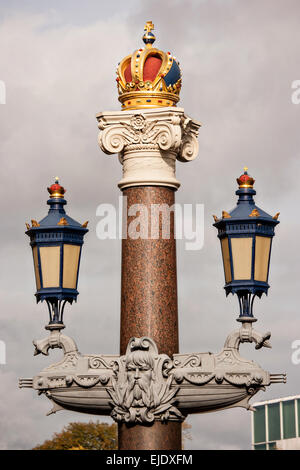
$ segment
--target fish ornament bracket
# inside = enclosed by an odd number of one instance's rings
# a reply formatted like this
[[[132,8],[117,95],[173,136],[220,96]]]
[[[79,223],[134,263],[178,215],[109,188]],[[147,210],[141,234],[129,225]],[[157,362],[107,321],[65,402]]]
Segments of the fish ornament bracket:
[[[73,339],[64,335],[57,329],[52,330],[47,338],[33,342],[35,347],[35,355],[40,354],[48,355],[49,348],[60,348],[65,353],[62,360],[43,369],[36,377],[28,379],[20,379],[19,384],[20,388],[32,388],[47,396],[53,404],[50,414],[62,409],[98,415],[110,415],[115,421],[130,424],[150,425],[155,421],[183,421],[188,414],[224,409],[239,406],[250,409],[249,401],[252,396],[272,383],[286,382],[286,374],[269,374],[253,361],[242,357],[239,352],[239,345],[244,342],[254,342],[257,349],[264,347],[271,347],[269,341],[270,333],[262,335],[252,328],[252,324],[245,321],[239,330],[232,332],[227,338],[221,352],[217,353],[174,354],[172,358],[164,354],[159,354],[155,343],[150,337],[130,338],[125,355],[81,355]]]

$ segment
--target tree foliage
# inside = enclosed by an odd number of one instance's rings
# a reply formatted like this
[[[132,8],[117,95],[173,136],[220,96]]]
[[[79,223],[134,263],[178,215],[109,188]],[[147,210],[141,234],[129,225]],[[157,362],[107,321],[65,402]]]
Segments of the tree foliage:
[[[102,423],[98,421],[90,423],[73,422],[64,427],[62,431],[54,434],[51,440],[46,440],[43,444],[36,446],[33,450],[117,450],[117,424],[112,424]],[[183,441],[192,439],[189,430],[191,429],[191,425],[185,422],[182,424],[183,437]]]
[[[92,422],[86,423],[76,422],[70,423],[63,428],[62,432],[54,434],[51,440],[47,440],[42,444],[37,446],[32,450],[113,450],[117,449],[117,428],[116,424],[111,424],[103,423],[96,421],[98,422]]]

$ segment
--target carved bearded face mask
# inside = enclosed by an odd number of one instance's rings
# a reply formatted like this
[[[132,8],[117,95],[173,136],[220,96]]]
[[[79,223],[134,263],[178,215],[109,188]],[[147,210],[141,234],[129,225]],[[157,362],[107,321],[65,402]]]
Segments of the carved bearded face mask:
[[[154,370],[154,363],[153,359],[150,354],[146,351],[134,351],[128,355],[126,359],[126,367],[129,389],[140,389],[145,392],[148,390],[151,385],[151,383],[154,379],[153,368]]]

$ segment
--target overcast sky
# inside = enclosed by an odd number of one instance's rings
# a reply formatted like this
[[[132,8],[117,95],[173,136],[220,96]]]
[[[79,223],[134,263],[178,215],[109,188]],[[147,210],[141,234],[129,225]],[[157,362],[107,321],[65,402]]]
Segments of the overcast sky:
[[[71,421],[86,421],[95,417],[63,411],[46,418],[51,402],[32,391],[18,389],[18,377],[33,377],[49,363],[61,356],[61,351],[51,351],[49,358],[33,356],[32,339],[44,337],[47,318],[46,304],[35,305],[35,287],[31,253],[24,225],[33,218],[40,220],[47,212],[47,188],[57,174],[67,189],[68,214],[79,221],[89,220],[90,231],[85,238],[79,282],[80,295],[77,304],[65,309],[66,334],[74,337],[82,353],[117,353],[119,345],[120,275],[120,240],[99,241],[96,236],[96,208],[101,203],[118,203],[121,168],[117,156],[105,156],[97,146],[97,124],[95,116],[99,111],[120,109],[115,82],[115,67],[123,57],[142,45],[143,26],[148,19],[154,21],[158,47],[176,54],[184,71],[180,104],[190,116],[201,122],[199,158],[191,163],[177,163],[177,176],[182,185],[176,196],[179,203],[203,203],[205,207],[205,243],[201,251],[185,251],[184,241],[178,241],[178,285],[181,352],[220,351],[228,333],[237,326],[238,307],[236,298],[225,298],[223,271],[219,244],[211,215],[231,210],[235,204],[236,179],[246,164],[256,180],[256,203],[268,213],[281,213],[272,252],[269,296],[257,301],[254,308],[258,321],[255,326],[261,333],[271,329],[273,349],[255,351],[253,345],[244,345],[241,352],[271,372],[288,372],[288,384],[273,386],[255,396],[254,401],[300,394],[300,367],[291,363],[291,343],[300,337],[299,294],[299,197],[300,105],[291,103],[292,81],[300,80],[299,59],[300,37],[300,4],[298,0],[181,0],[112,2],[91,0],[40,1],[0,0],[0,79],[6,83],[6,105],[0,104],[1,212],[1,293],[0,338],[7,344],[7,365],[0,365],[0,449],[29,449],[43,441]],[[192,439],[185,447],[196,449],[250,449],[250,413],[242,408],[190,417],[188,421],[192,426]]]

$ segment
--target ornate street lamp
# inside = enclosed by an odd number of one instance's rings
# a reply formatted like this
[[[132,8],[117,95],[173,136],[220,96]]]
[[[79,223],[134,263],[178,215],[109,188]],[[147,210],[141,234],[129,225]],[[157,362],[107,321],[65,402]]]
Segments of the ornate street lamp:
[[[106,111],[98,114],[99,146],[107,154],[118,154],[124,175],[118,185],[126,199],[124,215],[126,231],[122,240],[121,327],[119,354],[81,354],[72,338],[62,334],[57,327],[52,328],[48,337],[34,342],[36,354],[48,354],[49,348],[62,348],[64,353],[63,359],[39,372],[35,377],[20,379],[20,387],[32,388],[47,396],[53,405],[50,414],[63,409],[98,415],[110,415],[118,424],[119,449],[181,450],[181,424],[188,414],[219,410],[239,406],[250,409],[249,400],[258,392],[273,383],[286,382],[285,374],[271,374],[260,367],[255,361],[241,357],[239,350],[240,343],[255,343],[256,348],[269,347],[270,332],[262,335],[252,327],[252,296],[261,296],[268,288],[268,275],[271,241],[277,221],[254,205],[253,179],[246,173],[239,178],[239,205],[229,214],[224,212],[221,220],[216,221],[223,252],[226,286],[226,293],[237,293],[241,303],[240,328],[228,335],[220,353],[179,353],[178,338],[176,247],[174,216],[175,191],[181,186],[176,177],[176,161],[189,162],[196,158],[198,151],[197,137],[200,124],[186,115],[183,108],[177,108],[181,83],[180,66],[174,56],[152,47],[155,40],[152,21],[145,24],[144,47],[136,50],[120,62],[117,72],[117,82],[122,111]],[[50,214],[38,224],[34,223],[27,233],[31,238],[37,283],[37,300],[45,300],[55,313],[50,315],[50,322],[62,322],[59,302],[76,300],[80,249],[86,228],[66,216],[64,210],[63,188],[55,185],[50,188]],[[159,237],[146,239],[130,236],[131,211],[137,204],[150,214],[154,205],[170,209],[170,236],[166,239],[163,234],[163,217],[149,217],[149,233],[158,228]]]
[[[81,252],[84,236],[88,231],[87,227],[87,222],[82,225],[67,215],[63,207],[68,203],[64,198],[65,189],[59,183],[57,177],[54,183],[47,189],[50,194],[50,199],[46,202],[50,207],[48,215],[39,222],[32,220],[32,226],[26,224],[27,230],[26,234],[30,237],[30,244],[32,249],[37,292],[35,294],[37,302],[45,300],[48,306],[50,319],[49,323],[50,329],[56,326],[62,329],[63,325],[63,313],[66,302],[71,303],[77,299],[78,293],[77,287]]]
[[[239,321],[255,321],[253,314],[253,303],[256,296],[260,298],[263,293],[267,294],[269,287],[268,280],[272,241],[275,226],[279,223],[278,219],[279,213],[272,217],[264,211],[255,205],[253,197],[256,193],[253,187],[255,181],[247,172],[248,168],[244,167],[244,173],[236,180],[240,188],[235,192],[239,197],[236,207],[230,212],[223,211],[221,220],[214,216],[215,221],[214,225],[218,230],[218,235],[221,245],[225,279],[225,285],[226,297],[229,293],[237,294],[240,310]]]

